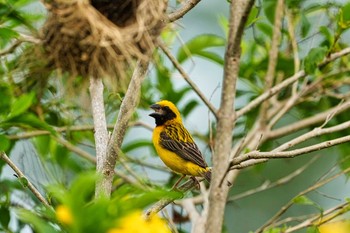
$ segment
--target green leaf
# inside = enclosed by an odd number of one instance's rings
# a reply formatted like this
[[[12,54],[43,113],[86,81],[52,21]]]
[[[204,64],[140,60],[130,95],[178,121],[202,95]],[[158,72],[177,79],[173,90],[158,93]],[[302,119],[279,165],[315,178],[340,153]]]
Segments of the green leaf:
[[[349,28],[350,26],[350,18],[349,14],[350,8],[350,3],[349,3],[345,5],[339,10],[338,21],[338,31],[341,33],[345,30]]]
[[[182,63],[191,57],[191,56],[196,55],[212,60],[220,64],[221,64],[222,60],[223,60],[220,56],[212,52],[204,51],[205,49],[215,47],[221,47],[225,45],[225,39],[219,36],[211,34],[203,34],[192,39],[180,48],[177,54],[177,60],[181,63]]]
[[[259,10],[255,5],[251,10],[247,21],[246,23],[246,27],[249,27],[257,21],[258,21],[259,17],[258,18],[259,14]]]
[[[317,226],[311,226],[313,227],[308,227],[306,233],[320,233],[320,231],[319,231]]]
[[[149,140],[133,140],[133,142],[127,144],[122,147],[122,151],[125,153],[127,153],[133,150],[142,148],[143,147],[152,147],[153,145],[151,141]]]
[[[8,229],[8,227],[10,220],[10,212],[8,206],[3,205],[1,206],[0,207],[0,217],[1,215],[0,222],[1,226],[5,229]]]
[[[0,124],[0,126],[6,127],[10,127],[15,125],[23,127],[29,127],[27,126],[34,128],[41,129],[49,131],[53,134],[55,135],[56,133],[54,129],[49,125],[46,123],[42,121],[33,114],[31,113],[24,113],[20,115],[9,119],[8,119]]]
[[[182,115],[186,117],[197,105],[198,107],[198,102],[194,100],[191,100],[191,101],[187,103],[185,107],[183,108],[181,112],[182,112]]]
[[[268,24],[263,22],[258,22],[255,24],[257,28],[258,29],[266,35],[271,38],[272,36],[273,30],[271,26],[271,25]]]
[[[27,178],[25,177],[19,177],[18,179],[21,184],[24,188],[27,188],[28,187],[28,183],[29,183]]]
[[[0,48],[5,48],[11,40],[18,37],[18,33],[15,31],[9,28],[1,28],[0,26],[0,39],[1,37],[0,44]]]
[[[323,211],[322,207],[315,202],[308,198],[307,196],[303,195],[301,196],[297,196],[297,197],[293,199],[293,201],[295,204],[304,205],[309,205],[315,207],[321,212]]]
[[[32,105],[34,100],[35,94],[36,93],[32,92],[28,94],[24,94],[14,101],[14,102],[11,107],[11,110],[8,116],[8,118],[12,118],[17,116],[23,113]]]
[[[7,151],[5,150],[9,149],[10,145],[10,140],[4,135],[0,134],[0,151]]]
[[[341,9],[343,13],[342,16],[342,21],[348,25],[349,27],[350,19],[350,13],[349,15],[350,9],[350,3],[348,3],[344,5]]]
[[[30,211],[25,209],[16,209],[15,211],[19,218],[23,221],[29,223],[34,227],[35,231],[35,232],[42,233],[51,233],[62,232],[62,230],[58,229],[57,225],[55,226],[49,221],[45,220],[41,217],[37,216],[36,213]]]
[[[307,197],[303,195],[301,196],[297,196],[297,197],[293,199],[293,201],[295,204],[308,205],[313,205],[315,204],[312,200]]]
[[[325,37],[326,41],[327,42],[323,44],[328,47],[330,49],[333,45],[335,40],[334,36],[330,31],[328,27],[324,26],[320,27],[320,33]]]
[[[226,39],[228,35],[228,33],[229,23],[227,17],[222,15],[219,15],[218,22],[225,35]]]
[[[0,100],[1,98],[0,105],[0,115],[4,115],[8,113],[10,110],[11,105],[13,96],[9,85],[4,83],[0,83]]]
[[[304,60],[304,64],[305,72],[309,74],[311,74],[315,72],[318,67],[318,65],[325,57],[328,51],[329,50],[325,47],[318,47],[316,48],[312,48],[309,53]]]
[[[301,34],[303,38],[307,36],[310,30],[311,26],[310,22],[306,16],[305,14],[301,14]]]
[[[274,22],[276,7],[276,2],[278,1],[274,0],[265,0],[263,5],[264,9],[263,9],[266,16],[270,23],[271,24],[275,23]]]

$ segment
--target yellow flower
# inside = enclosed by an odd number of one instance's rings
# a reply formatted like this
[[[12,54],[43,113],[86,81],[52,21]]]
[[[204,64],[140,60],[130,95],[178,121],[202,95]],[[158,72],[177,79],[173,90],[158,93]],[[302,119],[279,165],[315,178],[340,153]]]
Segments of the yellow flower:
[[[320,233],[349,233],[350,231],[350,222],[349,220],[345,220],[343,221],[338,221],[326,223],[318,227]]]
[[[73,218],[70,210],[67,206],[61,205],[59,205],[56,209],[56,217],[58,221],[64,224],[65,224],[69,225],[73,223]]]
[[[119,226],[111,229],[106,233],[171,233],[171,232],[165,221],[160,218],[160,217],[156,215],[151,217],[150,219],[146,220],[143,217],[141,211],[135,211],[122,218],[119,223]]]

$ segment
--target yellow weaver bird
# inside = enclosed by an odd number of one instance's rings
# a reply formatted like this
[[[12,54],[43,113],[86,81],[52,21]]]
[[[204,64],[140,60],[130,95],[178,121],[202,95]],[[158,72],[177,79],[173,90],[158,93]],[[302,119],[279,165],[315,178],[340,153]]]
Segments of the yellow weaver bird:
[[[211,171],[204,159],[201,153],[190,134],[184,126],[179,112],[175,105],[171,102],[166,100],[162,100],[150,106],[155,111],[148,116],[155,118],[156,127],[153,132],[153,143],[158,154],[162,161],[172,170],[177,173],[182,174],[182,177],[175,183],[174,188],[187,174],[193,178],[196,177],[204,177],[209,183],[211,178]]]

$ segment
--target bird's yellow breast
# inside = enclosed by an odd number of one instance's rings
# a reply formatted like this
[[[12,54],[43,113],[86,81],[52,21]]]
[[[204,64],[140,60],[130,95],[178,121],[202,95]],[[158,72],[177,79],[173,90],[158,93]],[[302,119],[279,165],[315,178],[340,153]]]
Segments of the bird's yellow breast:
[[[164,130],[164,126],[158,126],[154,129],[153,133],[153,137],[152,139],[156,150],[159,156],[166,166],[167,166],[172,170],[177,173],[193,176],[200,176],[206,172],[208,170],[205,168],[203,168],[197,165],[192,162],[182,159],[180,156],[175,153],[164,148],[160,145],[160,133]]]

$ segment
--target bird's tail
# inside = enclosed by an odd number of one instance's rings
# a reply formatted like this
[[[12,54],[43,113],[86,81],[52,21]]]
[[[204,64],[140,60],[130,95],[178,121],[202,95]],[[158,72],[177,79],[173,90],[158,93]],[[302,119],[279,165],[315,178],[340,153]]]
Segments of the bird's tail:
[[[204,173],[204,177],[209,184],[211,181],[211,170],[210,169]]]

